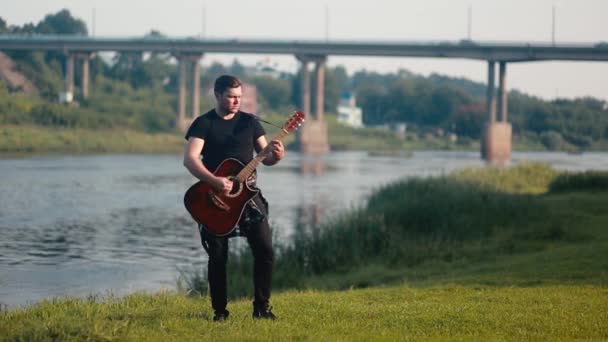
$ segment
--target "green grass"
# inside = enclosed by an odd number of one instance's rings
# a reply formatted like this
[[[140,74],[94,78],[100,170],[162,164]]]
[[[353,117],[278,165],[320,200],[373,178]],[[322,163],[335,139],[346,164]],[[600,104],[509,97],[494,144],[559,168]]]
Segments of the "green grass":
[[[184,145],[183,137],[177,134],[165,133],[150,134],[126,129],[92,129],[70,128],[59,128],[35,126],[2,125],[0,129],[0,154],[64,153],[104,153],[108,152],[127,153],[163,153],[181,151]]]
[[[292,291],[281,293],[273,298],[279,320],[274,322],[260,322],[251,320],[250,303],[244,300],[230,303],[231,317],[226,323],[212,323],[206,299],[195,299],[168,293],[153,295],[134,294],[121,299],[106,298],[85,300],[67,300],[49,301],[25,310],[16,310],[0,315],[0,331],[5,340],[143,340],[166,341],[211,340],[396,340],[410,339],[455,340],[568,340],[572,339],[601,340],[608,338],[608,289],[586,286],[498,287],[449,285],[436,287],[421,288],[402,286],[336,292],[306,291]]]
[[[198,272],[189,276],[189,296],[183,293],[135,294],[122,298],[56,299],[21,309],[11,309],[0,314],[0,335],[9,340],[143,340],[215,340],[219,339],[276,340],[420,340],[607,340],[608,335],[608,192],[603,185],[608,176],[601,172],[568,174],[555,171],[544,165],[523,164],[509,169],[464,170],[445,177],[406,180],[383,187],[372,194],[366,206],[345,213],[322,227],[300,226],[293,245],[278,246],[272,303],[280,319],[276,322],[259,322],[251,320],[251,258],[248,253],[230,256],[229,274],[231,301],[229,322],[218,324],[211,323],[211,310],[203,277]]]
[[[533,163],[519,163],[517,167],[509,168],[493,167],[465,169],[454,173],[452,177],[459,181],[465,182],[469,184],[474,188],[479,186],[501,192],[515,194],[540,194],[548,192],[551,185],[560,174],[555,170],[543,164]]]
[[[65,153],[123,153],[127,152],[144,153],[162,153],[180,151],[183,147],[182,135],[174,132],[147,133],[137,128],[110,128],[113,119],[109,117],[102,117],[107,121],[102,128],[73,128],[19,124],[0,125],[0,154]],[[359,150],[396,156],[400,151],[425,150],[456,150],[479,151],[480,145],[478,141],[465,138],[458,142],[450,142],[446,136],[437,136],[419,137],[415,132],[408,132],[404,139],[398,138],[393,132],[374,128],[355,129],[338,123],[335,114],[327,113],[326,118],[329,131],[329,143],[332,150]],[[535,143],[527,136],[513,138],[514,150],[547,150],[541,144]],[[282,125],[287,119],[290,113],[272,113],[264,117],[278,125]],[[295,133],[284,138],[285,144],[294,150]],[[269,139],[274,136],[278,129],[263,123]],[[157,119],[150,118],[150,125],[156,127],[153,121]],[[77,113],[71,113],[75,117],[79,117]],[[118,121],[117,125],[126,123]],[[41,114],[46,113],[41,108]]]
[[[127,152],[146,153],[163,153],[183,150],[183,136],[178,133],[158,133],[152,134],[132,129],[120,129],[102,128],[98,129],[76,128],[69,128],[29,125],[0,125],[0,154],[65,153],[104,153],[109,152],[123,153]],[[420,148],[424,148],[424,144],[407,145],[392,135],[376,129],[367,129],[357,130],[338,124],[333,116],[328,116],[330,134],[329,141],[333,150],[358,150],[381,151]],[[273,114],[265,118],[280,126],[288,119],[289,115],[285,114]],[[263,123],[267,133],[268,140],[272,138],[279,129]],[[283,138],[285,144],[289,145],[295,143],[295,133]],[[441,146],[426,145],[426,148],[441,148]]]

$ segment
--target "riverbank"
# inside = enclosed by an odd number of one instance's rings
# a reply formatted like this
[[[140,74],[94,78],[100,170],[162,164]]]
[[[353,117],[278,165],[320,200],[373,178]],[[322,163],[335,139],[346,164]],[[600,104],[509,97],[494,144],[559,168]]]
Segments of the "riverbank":
[[[56,299],[22,309],[11,309],[0,314],[0,333],[10,339],[156,339],[160,340],[217,339],[374,339],[509,339],[519,340],[608,339],[608,328],[602,323],[608,320],[608,212],[604,209],[608,199],[608,172],[563,173],[540,164],[522,164],[510,169],[471,169],[440,177],[410,179],[388,185],[373,193],[365,205],[344,214],[324,226],[300,226],[292,245],[277,247],[273,303],[280,320],[276,322],[253,322],[250,317],[250,299],[242,299],[251,293],[251,257],[247,254],[230,256],[229,272],[231,320],[223,324],[213,324],[203,274],[186,274],[181,284],[189,296],[180,293],[136,294],[121,298],[91,296],[87,299]]]
[[[31,126],[3,125],[0,129],[0,155],[25,155],[47,153],[78,154],[113,153],[170,153],[182,150],[184,141],[178,134],[164,133],[153,134],[125,129],[100,129],[96,130],[72,128],[59,128],[53,127]]]
[[[183,135],[178,132],[155,133],[155,134],[125,129],[97,129],[65,128],[29,125],[1,125],[0,130],[0,155],[54,154],[59,153],[69,154],[122,153],[165,153],[183,150]],[[396,151],[406,149],[440,149],[446,146],[444,142],[432,142],[425,144],[421,142],[404,142],[383,131],[371,130],[355,130],[338,124],[330,119],[329,122],[331,134],[329,140],[332,150]],[[271,139],[279,129],[263,123],[267,133],[267,138]],[[294,150],[295,135],[291,134],[284,138],[284,143]],[[280,126],[286,119],[281,116],[275,115],[267,118]]]
[[[126,129],[99,129],[65,128],[30,125],[0,125],[0,156],[43,154],[85,154],[108,153],[168,153],[181,152],[183,148],[183,135],[177,132],[151,133]],[[337,151],[351,150],[368,151],[379,154],[392,155],[403,151],[426,150],[480,151],[480,142],[468,139],[458,142],[451,141],[447,136],[437,136],[422,138],[413,133],[409,133],[401,140],[390,131],[375,129],[354,129],[338,124],[333,116],[329,115],[328,122],[330,134],[329,141],[332,150]],[[542,144],[527,137],[515,137],[513,143],[513,151],[548,151]],[[290,148],[294,149],[295,136],[291,134],[284,139],[284,143]],[[268,139],[272,138],[277,129],[265,124]],[[284,117],[272,115],[267,118],[278,124],[282,124]]]
[[[345,213],[322,226],[298,225],[292,245],[280,246],[275,262],[274,286],[278,289],[317,289],[332,290],[393,284],[405,281],[415,284],[487,284],[517,286],[529,284],[585,284],[608,285],[608,262],[604,256],[608,251],[608,213],[605,209],[608,198],[608,172],[565,173],[556,171],[545,165],[524,163],[508,169],[487,168],[462,170],[449,176],[411,179],[388,185],[371,194],[365,206]],[[250,255],[248,250],[231,257],[231,293],[238,297],[250,293]],[[203,274],[185,275],[186,286],[191,292],[207,293]]]

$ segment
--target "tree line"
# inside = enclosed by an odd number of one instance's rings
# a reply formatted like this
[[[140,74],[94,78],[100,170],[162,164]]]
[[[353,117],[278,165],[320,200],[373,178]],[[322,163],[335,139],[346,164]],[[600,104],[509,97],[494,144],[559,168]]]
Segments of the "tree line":
[[[177,88],[177,68],[172,56],[166,53],[115,53],[111,59],[96,56],[91,62],[91,95],[89,99],[79,99],[79,107],[67,107],[56,103],[57,94],[63,90],[64,56],[54,52],[18,52],[4,51],[17,63],[18,67],[38,88],[36,96],[16,95],[0,84],[0,123],[27,123],[73,127],[111,127],[122,126],[151,131],[170,131],[174,128]],[[486,85],[461,78],[453,78],[434,74],[426,77],[404,70],[386,74],[363,70],[348,75],[344,66],[328,67],[325,74],[325,111],[333,114],[342,94],[349,92],[355,94],[366,125],[378,125],[404,122],[413,132],[432,132],[438,129],[469,139],[479,139],[487,117],[485,110]],[[531,137],[550,149],[588,149],[608,147],[608,102],[592,98],[544,100],[512,90],[509,95],[509,118],[515,135]],[[200,74],[203,89],[210,87],[214,78],[223,73],[233,74],[256,86],[259,104],[263,111],[285,111],[300,107],[300,74],[285,72],[270,74],[251,71],[236,60],[227,66],[215,61]],[[85,21],[74,17],[66,9],[47,15],[38,23],[28,23],[21,26],[9,25],[0,17],[0,34],[69,34],[88,35]],[[211,98],[203,95],[199,112],[212,106]],[[161,32],[152,29],[146,36],[150,38],[163,37]],[[80,69],[76,68],[75,80],[78,86]],[[312,74],[313,95],[315,82]]]

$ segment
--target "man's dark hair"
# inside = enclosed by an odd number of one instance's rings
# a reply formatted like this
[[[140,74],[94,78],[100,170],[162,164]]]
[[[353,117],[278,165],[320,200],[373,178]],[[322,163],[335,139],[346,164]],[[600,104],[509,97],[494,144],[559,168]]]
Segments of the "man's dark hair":
[[[237,78],[233,76],[229,75],[222,75],[215,80],[214,88],[214,92],[217,94],[221,94],[225,92],[228,88],[236,88],[241,86],[242,82]]]

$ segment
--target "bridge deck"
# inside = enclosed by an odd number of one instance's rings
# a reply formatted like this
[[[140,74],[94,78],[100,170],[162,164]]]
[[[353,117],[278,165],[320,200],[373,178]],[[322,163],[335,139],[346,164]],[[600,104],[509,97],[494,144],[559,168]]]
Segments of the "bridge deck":
[[[608,43],[586,44],[557,44],[516,42],[512,43],[493,43],[464,40],[460,41],[422,42],[335,41],[291,40],[266,40],[171,38],[111,38],[76,36],[46,36],[38,35],[26,36],[0,35],[0,50],[49,50],[69,52],[124,51],[140,51],[201,54],[206,53],[245,53],[268,54],[321,55],[414,57],[458,58],[514,62],[549,60],[586,61],[608,61]]]

